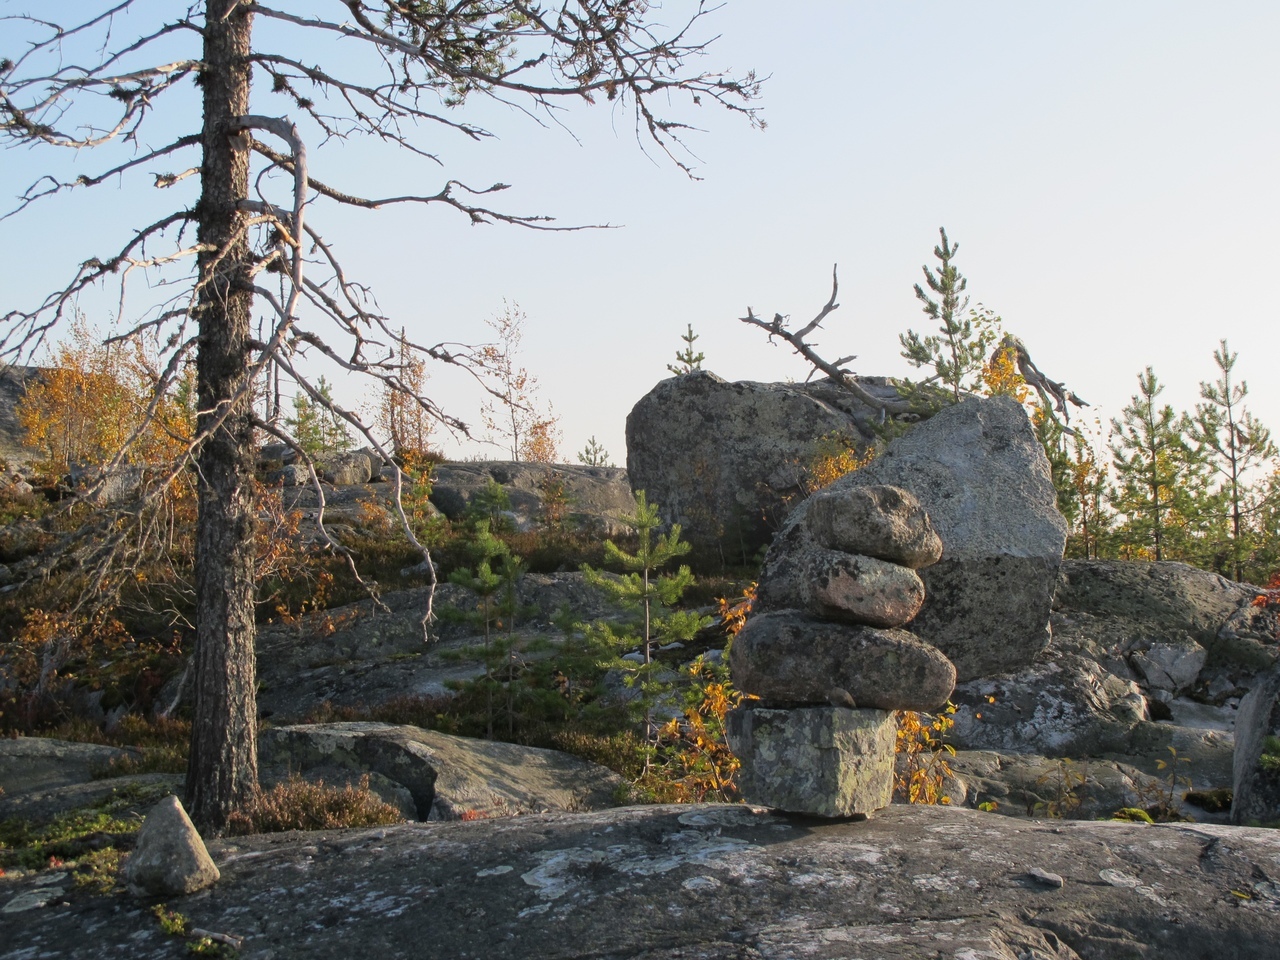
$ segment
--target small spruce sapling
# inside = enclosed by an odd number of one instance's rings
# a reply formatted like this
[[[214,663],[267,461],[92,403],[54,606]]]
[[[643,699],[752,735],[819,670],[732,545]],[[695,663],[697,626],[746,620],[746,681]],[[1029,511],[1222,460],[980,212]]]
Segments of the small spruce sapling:
[[[624,607],[638,612],[641,618],[634,632],[617,630],[605,621],[589,627],[616,648],[639,646],[643,660],[631,668],[628,685],[639,685],[646,742],[652,746],[656,732],[653,717],[654,700],[668,689],[659,678],[653,656],[655,645],[678,641],[687,642],[713,619],[693,612],[673,609],[694,580],[690,567],[681,564],[674,573],[658,574],[661,568],[689,552],[691,545],[680,540],[680,526],[674,523],[666,534],[656,533],[662,524],[656,504],[649,504],[644,491],[637,491],[637,513],[620,519],[637,533],[637,548],[634,554],[623,551],[611,541],[604,542],[607,560],[625,571],[621,577],[610,576],[583,564],[582,569],[588,582],[604,592]],[[645,773],[649,771],[650,757],[646,754]]]
[[[474,568],[461,568],[450,574],[449,581],[472,591],[479,600],[478,619],[483,624],[487,721],[486,734],[488,739],[493,739],[493,694],[492,629],[497,613],[495,599],[504,583],[504,576],[493,569],[492,562],[499,557],[508,557],[508,547],[491,533],[487,520],[478,520],[475,525],[468,551],[475,561]]]
[[[968,283],[952,262],[958,250],[958,244],[950,244],[944,228],[940,228],[941,242],[933,251],[940,264],[936,274],[928,265],[922,266],[929,292],[919,284],[914,285],[915,294],[928,318],[940,323],[938,334],[923,336],[911,329],[899,336],[903,357],[915,367],[930,367],[935,371],[920,386],[937,381],[947,387],[957,404],[972,378],[984,369],[987,352],[999,338],[998,327],[1000,318],[987,308],[969,310],[969,298],[963,295]]]
[[[693,332],[691,324],[687,324],[687,332],[680,339],[686,344],[684,349],[676,353],[677,365],[668,364],[667,368],[672,374],[679,376],[691,373],[702,369],[701,363],[705,358],[705,354],[701,352],[695,353],[693,344],[700,337]]]
[[[1199,453],[1220,477],[1219,509],[1225,513],[1230,544],[1226,572],[1237,581],[1243,580],[1245,555],[1251,536],[1249,513],[1257,512],[1246,477],[1253,469],[1270,461],[1276,456],[1276,446],[1271,442],[1270,431],[1243,406],[1248,390],[1247,381],[1233,379],[1233,371],[1239,354],[1229,351],[1225,338],[1212,355],[1220,373],[1215,383],[1200,382],[1200,396],[1204,402],[1197,405],[1187,434]]]
[[[300,447],[310,456],[330,452],[341,452],[351,449],[352,441],[346,426],[334,411],[331,386],[322,375],[317,382],[315,400],[304,393],[298,393],[293,400],[295,416],[285,418],[286,425],[294,435]]]
[[[592,435],[583,450],[577,454],[578,461],[588,466],[612,466],[609,453]]]

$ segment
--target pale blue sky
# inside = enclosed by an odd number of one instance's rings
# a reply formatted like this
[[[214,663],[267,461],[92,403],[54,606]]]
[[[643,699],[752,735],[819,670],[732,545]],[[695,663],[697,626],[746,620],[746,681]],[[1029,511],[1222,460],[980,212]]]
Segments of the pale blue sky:
[[[423,340],[483,340],[483,320],[514,300],[528,313],[523,360],[561,416],[568,461],[593,433],[621,465],[625,414],[666,372],[687,323],[699,333],[706,367],[728,379],[804,379],[805,365],[737,321],[747,307],[808,319],[827,298],[832,263],[840,263],[841,305],[820,340],[829,355],[855,354],[858,373],[906,375],[897,334],[928,326],[911,291],[943,225],[957,241],[971,296],[998,311],[1049,375],[1067,381],[1105,417],[1118,415],[1148,363],[1169,386],[1164,396],[1179,409],[1194,405],[1198,381],[1213,377],[1212,351],[1223,336],[1242,354],[1236,371],[1250,383],[1254,413],[1280,431],[1280,382],[1269,373],[1277,345],[1273,224],[1280,220],[1277,38],[1280,8],[1276,3],[1100,2],[851,2],[731,0],[707,21],[720,36],[707,63],[769,74],[762,102],[769,129],[758,133],[722,111],[704,111],[693,143],[700,183],[638,152],[629,114],[575,107],[563,117],[578,139],[495,104],[463,108],[500,136],[480,146],[446,138],[432,142],[446,164],[442,170],[404,156],[352,147],[312,154],[314,175],[354,190],[437,189],[444,178],[509,183],[507,209],[554,214],[564,222],[620,224],[621,229],[549,236],[507,227],[472,228],[448,210],[313,215],[313,220],[377,291],[381,307]],[[0,310],[28,303],[76,262],[106,250],[104,241],[166,199],[135,181],[0,223]],[[45,160],[35,152],[0,152],[0,197],[14,196]],[[434,382],[450,410],[478,423],[479,394],[442,372]],[[359,385],[339,383],[339,396],[356,399]],[[98,163],[84,154],[75,161],[88,171]],[[7,13],[30,5],[0,0]],[[450,452],[480,452],[445,441]]]

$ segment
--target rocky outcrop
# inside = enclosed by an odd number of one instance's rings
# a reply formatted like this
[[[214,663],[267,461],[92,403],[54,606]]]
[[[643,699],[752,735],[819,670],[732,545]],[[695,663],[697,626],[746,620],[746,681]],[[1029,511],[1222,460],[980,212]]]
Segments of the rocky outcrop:
[[[6,796],[46,791],[87,781],[108,769],[112,763],[140,756],[137,751],[103,745],[66,741],[41,737],[19,737],[14,739],[0,738],[0,783]]]
[[[27,387],[38,379],[45,368],[10,364],[0,364],[0,460],[11,466],[31,464],[40,457],[41,452],[25,445],[26,432],[18,421],[17,406],[26,393]]]
[[[219,880],[220,872],[209,855],[204,843],[176,796],[171,795],[157,803],[148,814],[138,834],[136,846],[124,865],[123,879],[136,896],[166,898],[191,894],[210,886]]]
[[[1231,817],[1233,823],[1275,825],[1280,819],[1280,736],[1280,669],[1274,668],[1264,675],[1241,701],[1236,723],[1233,774],[1233,798]]]
[[[484,674],[475,627],[463,618],[437,620],[431,627],[430,644],[422,620],[427,605],[427,587],[385,593],[377,604],[369,600],[304,616],[295,624],[271,624],[260,627],[257,638],[260,715],[280,724],[299,722],[326,702],[336,707],[370,707],[402,697],[451,697],[450,684]],[[615,612],[608,599],[585,583],[581,572],[553,574],[526,574],[517,585],[521,614],[517,627],[517,643],[534,630],[550,636],[553,651],[562,634],[551,622],[561,608],[568,606],[583,620],[599,619]],[[477,609],[476,595],[460,586],[446,583],[438,585],[435,598],[437,612],[449,607],[465,612]]]
[[[1064,563],[1053,620],[1055,647],[1067,648],[1098,661],[1114,673],[1142,682],[1155,698],[1166,702],[1186,692],[1206,701],[1216,703],[1245,694],[1258,674],[1268,669],[1280,659],[1277,612],[1273,607],[1253,605],[1258,589],[1181,563],[1165,562],[1071,560]]]
[[[476,496],[494,484],[500,485],[511,503],[507,518],[519,530],[535,529],[548,521],[548,499],[557,498],[562,501],[551,508],[563,512],[562,522],[568,529],[581,529],[614,536],[629,532],[630,528],[620,522],[620,517],[634,515],[636,507],[626,471],[617,468],[562,464],[555,465],[499,461],[489,462],[441,464],[433,470],[430,502],[451,520],[461,518]]]
[[[833,494],[865,485],[889,485],[910,491],[923,506],[943,546],[942,559],[921,572],[927,599],[910,629],[939,648],[955,663],[959,681],[989,676],[1027,665],[1050,643],[1049,617],[1066,539],[1066,524],[1058,511],[1047,460],[1022,407],[1009,398],[969,398],[944,410],[895,440],[869,465],[836,481],[828,490]],[[808,507],[801,503],[792,519],[798,521]]]
[[[926,957],[1058,960],[1197,960],[1227,956],[1237,960],[1273,960],[1280,935],[1280,892],[1273,881],[1280,837],[1275,831],[1211,825],[1020,821],[960,809],[897,806],[866,822],[816,822],[740,806],[631,807],[589,814],[534,816],[515,820],[415,824],[364,830],[238,838],[210,844],[223,879],[205,894],[169,901],[197,927],[245,938],[241,956],[334,960],[363,955],[638,960],[782,960],[793,957],[916,960]],[[98,960],[109,955],[154,960],[184,953],[184,944],[163,934],[146,910],[122,910],[116,898],[80,894],[64,897],[67,907],[7,911],[0,956]],[[39,891],[36,876],[5,882],[5,905]]]
[[[610,770],[561,752],[500,742],[459,737],[415,727],[375,723],[339,723],[280,727],[264,730],[259,739],[260,765],[277,777],[292,773],[325,780],[329,785],[357,781],[363,773],[377,774],[394,792],[387,800],[403,808],[402,791],[411,796],[416,820],[436,820],[504,816],[552,810],[586,810],[610,807],[621,779]]]
[[[663,380],[635,405],[626,420],[627,467],[633,489],[646,491],[649,502],[657,504],[666,522],[680,523],[686,540],[705,550],[722,550],[730,557],[748,560],[768,540],[789,509],[801,496],[802,467],[814,456],[816,439],[833,433],[867,445],[874,443],[878,410],[865,406],[849,393],[828,383],[790,384],[727,381],[705,370]],[[897,399],[897,390],[885,378],[862,378],[861,384],[874,395]]]
[[[1190,780],[1198,791],[1232,787],[1233,727],[1246,737],[1235,753],[1239,757],[1250,753],[1245,727],[1237,725],[1237,705],[1280,654],[1274,610],[1253,604],[1257,589],[1178,563],[1066,560],[1063,565],[1052,618],[1053,642],[1029,667],[958,684],[952,698],[957,707],[949,740],[959,748],[1062,758],[1106,757],[1176,782],[1178,799]]]

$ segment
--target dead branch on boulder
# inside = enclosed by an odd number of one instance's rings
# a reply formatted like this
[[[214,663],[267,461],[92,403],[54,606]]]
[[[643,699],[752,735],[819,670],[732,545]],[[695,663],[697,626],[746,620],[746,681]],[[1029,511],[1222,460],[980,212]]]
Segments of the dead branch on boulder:
[[[1043,374],[1032,360],[1024,343],[1017,337],[1011,334],[1006,334],[993,354],[993,359],[1006,351],[1013,351],[1019,373],[1027,384],[1037,391],[1042,403],[1043,409],[1054,417],[1054,410],[1061,414],[1063,427],[1074,433],[1069,427],[1069,412],[1066,405],[1069,402],[1078,408],[1090,405],[1060,382],[1053,381]]]
[[[864,403],[881,411],[882,416],[912,413],[914,409],[908,400],[891,401],[878,398],[862,387],[855,375],[843,366],[853,360],[857,355],[848,355],[831,362],[824,359],[805,338],[819,328],[823,320],[840,306],[836,301],[838,290],[837,265],[833,265],[832,292],[827,302],[810,322],[798,330],[792,331],[785,327],[788,318],[776,312],[772,321],[766,321],[755,315],[752,308],[748,307],[747,315],[739,320],[766,330],[771,344],[775,336],[782,338],[817,370],[823,372],[835,383],[851,393]]]

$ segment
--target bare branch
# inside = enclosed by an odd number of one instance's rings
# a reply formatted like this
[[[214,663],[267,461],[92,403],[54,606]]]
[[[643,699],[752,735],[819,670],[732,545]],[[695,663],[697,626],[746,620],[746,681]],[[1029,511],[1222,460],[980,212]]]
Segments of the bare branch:
[[[993,359],[1008,349],[1014,352],[1018,369],[1026,383],[1035,389],[1041,400],[1043,409],[1053,416],[1055,409],[1062,417],[1062,423],[1065,428],[1074,433],[1069,427],[1069,411],[1066,406],[1068,402],[1077,407],[1089,406],[1062,382],[1053,381],[1043,374],[1032,360],[1024,343],[1017,337],[1011,334],[1006,334],[993,353]]]
[[[772,321],[766,321],[756,316],[750,307],[741,321],[758,327],[766,331],[771,342],[775,336],[780,337],[815,368],[825,374],[838,385],[847,390],[864,403],[889,415],[907,414],[913,412],[911,404],[907,401],[891,401],[878,398],[861,386],[856,376],[843,368],[844,364],[856,358],[854,355],[843,357],[833,363],[822,358],[804,338],[818,328],[824,319],[840,306],[836,301],[838,289],[837,269],[833,266],[832,292],[827,302],[811,322],[797,331],[787,330],[786,318],[776,312]]]

